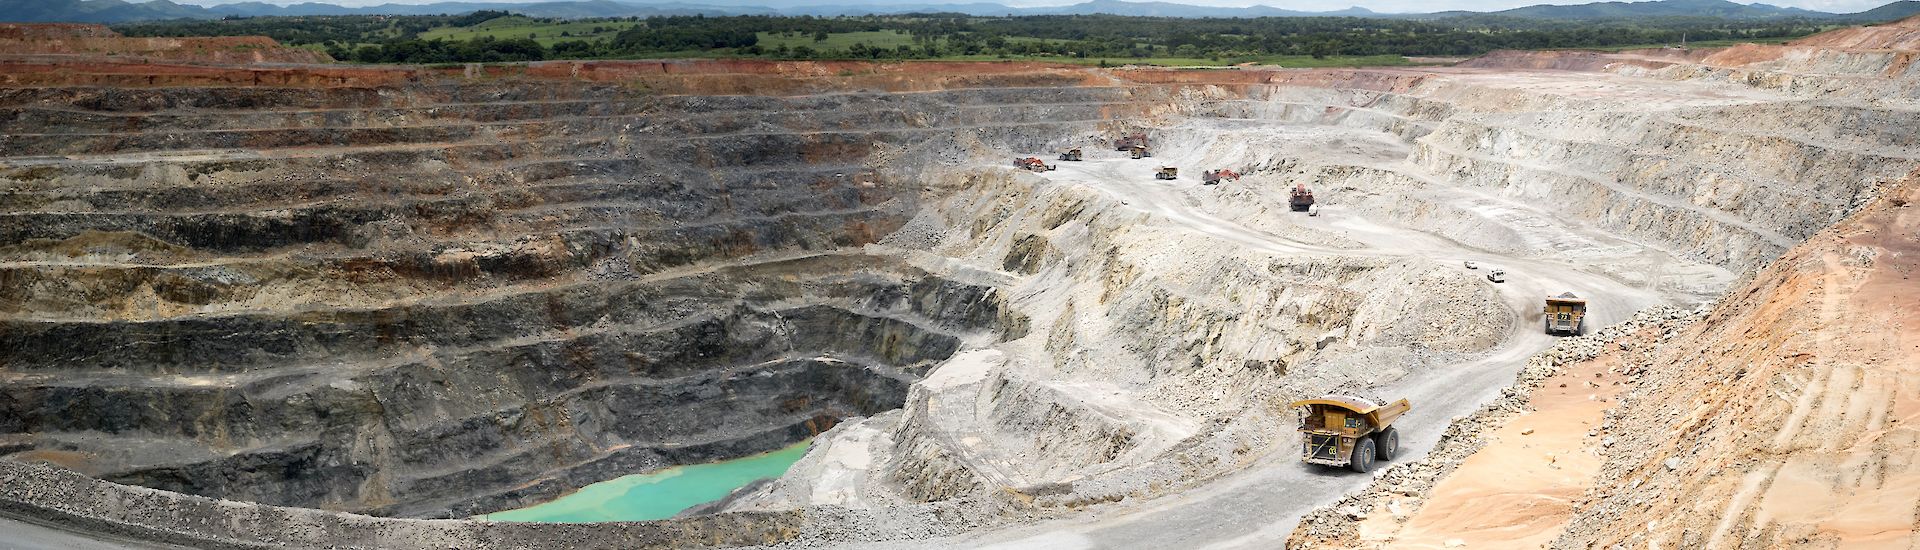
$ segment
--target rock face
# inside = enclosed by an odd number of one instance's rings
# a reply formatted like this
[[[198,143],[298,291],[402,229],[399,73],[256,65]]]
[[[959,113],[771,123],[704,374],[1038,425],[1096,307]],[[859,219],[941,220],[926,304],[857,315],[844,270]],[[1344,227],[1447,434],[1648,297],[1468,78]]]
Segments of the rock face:
[[[852,95],[829,97],[666,97],[595,83],[501,84],[456,81],[381,89],[193,88],[26,88],[7,91],[3,235],[0,424],[14,448],[110,480],[223,498],[404,516],[466,515],[522,505],[622,473],[762,452],[825,430],[838,420],[899,407],[909,383],[971,339],[989,341],[1016,317],[993,288],[948,280],[857,248],[896,230],[918,202],[909,172],[884,164],[879,152],[952,146],[957,131],[993,132],[1012,99],[995,101],[1002,116],[963,106],[982,94]],[[1032,93],[1033,110],[1096,118],[1098,106],[1055,105],[1111,92]]]
[[[233,37],[135,38],[124,37],[102,25],[86,24],[34,24],[0,23],[0,56],[40,56],[49,55],[101,57],[130,60],[158,60],[227,63],[314,63],[332,61],[325,53],[301,48],[284,47],[272,39],[263,36]]]
[[[1915,331],[1905,320],[1916,304],[1911,279],[1920,218],[1910,205],[1920,199],[1920,172],[1865,178],[1843,172],[1842,165],[1801,167],[1824,174],[1821,189],[1853,189],[1863,197],[1835,210],[1837,222],[1803,238],[1794,230],[1794,245],[1683,330],[1666,329],[1656,341],[1606,346],[1631,389],[1584,438],[1604,462],[1582,483],[1588,494],[1566,503],[1572,517],[1544,522],[1532,506],[1495,510],[1466,520],[1496,530],[1544,536],[1557,548],[1809,548],[1911,546],[1917,539],[1915,447],[1920,437],[1908,423],[1915,409]],[[1828,113],[1842,124],[1818,132],[1791,134],[1800,142],[1835,139],[1848,148],[1894,159],[1912,155],[1911,128],[1880,117],[1911,113],[1917,79],[1909,70],[1918,18],[1888,25],[1826,33],[1783,47],[1736,47],[1692,56],[1703,65],[1630,61],[1616,68],[1634,74],[1708,81],[1731,80],[1759,89],[1788,90],[1813,98],[1793,111]],[[1425,498],[1434,481],[1457,465],[1505,415],[1483,415],[1456,421],[1445,454],[1384,476],[1350,506]],[[1304,548],[1393,548],[1392,532],[1327,507],[1302,522],[1291,544]],[[1498,497],[1420,504],[1458,510],[1542,495],[1503,487]],[[1803,124],[1766,116],[1744,125],[1755,130],[1805,128]],[[1839,106],[1864,101],[1879,108],[1867,114]],[[1523,522],[1531,515],[1535,524],[1507,531],[1503,522]],[[1516,391],[1539,386],[1537,378],[1522,377]],[[1819,216],[1805,222],[1814,228],[1828,218]],[[1476,460],[1516,459],[1482,454]]]
[[[1293,398],[1337,389],[1388,387],[1422,396],[1405,430],[1410,452],[1430,450],[1450,415],[1471,413],[1552,340],[1537,333],[1539,297],[1569,290],[1593,299],[1592,326],[1625,320],[1644,307],[1702,302],[1875,197],[1918,159],[1908,82],[1863,73],[1816,48],[1798,46],[1715,61],[1711,55],[1507,55],[1462,70],[1114,71],[1021,64],[574,62],[467,68],[188,65],[0,59],[0,365],[0,451],[146,490],[87,479],[83,491],[393,533],[426,528],[419,544],[510,547],[556,533],[584,546],[619,546],[589,530],[524,531],[471,522],[419,522],[191,499],[176,493],[389,516],[450,518],[520,506],[619,475],[767,450],[825,432],[789,477],[733,495],[717,517],[609,530],[647,542],[762,543],[804,535],[826,543],[960,533],[975,526],[1104,510],[1233,478],[1298,484],[1224,488],[1182,512],[1220,521],[1212,542],[1260,543],[1268,528],[1358,485],[1293,471]],[[1249,174],[1231,186],[1151,182],[1103,146],[1052,174],[1014,172],[1004,157],[1091,144],[1149,127],[1159,162]],[[39,487],[0,494],[14,513],[255,544],[263,533],[184,525],[205,517],[42,503]],[[1131,531],[1095,533],[1096,547],[1209,543],[1145,520]],[[1288,213],[1285,189],[1310,184],[1328,216]],[[1465,257],[1525,275],[1498,287],[1459,265]],[[49,470],[8,461],[0,474],[42,479]],[[387,547],[399,539],[361,537],[342,546]],[[756,517],[774,527],[726,531]]]
[[[1920,462],[1912,460],[1920,446],[1920,427],[1912,424],[1920,392],[1918,330],[1909,320],[1920,299],[1912,278],[1920,265],[1920,210],[1920,172],[1889,188],[1885,197],[1791,251],[1680,338],[1658,349],[1640,389],[1609,416],[1621,440],[1610,448],[1591,501],[1573,520],[1555,545],[1565,548],[1604,546],[1820,548],[1851,545],[1910,544],[1919,538]]]
[[[1841,50],[1920,51],[1920,17],[1910,17],[1899,21],[1870,26],[1837,30],[1794,41],[1792,45]]]
[[[904,509],[988,510],[982,517],[1064,514],[1095,505],[1121,514],[1132,501],[1188,491],[1192,483],[1247,468],[1284,482],[1291,473],[1268,474],[1291,446],[1292,416],[1274,404],[1343,386],[1404,386],[1487,353],[1523,367],[1525,354],[1507,355],[1537,314],[1512,319],[1482,308],[1501,299],[1432,262],[1457,246],[1501,252],[1510,268],[1525,258],[1551,258],[1557,267],[1658,289],[1652,296],[1594,281],[1609,308],[1593,326],[1604,327],[1647,305],[1698,303],[1874,198],[1914,168],[1920,144],[1900,120],[1912,111],[1906,95],[1862,104],[1848,90],[1731,85],[1697,71],[1772,69],[1703,65],[1693,57],[1612,56],[1591,71],[1283,72],[1207,87],[1187,80],[1155,137],[1157,162],[1193,167],[1245,167],[1256,175],[1251,186],[1196,190],[1128,183],[1127,174],[1063,163],[1065,175],[974,175],[883,243],[1013,273],[1013,308],[1030,313],[1034,335],[995,348],[1004,354],[953,359],[910,393],[905,410],[845,428],[787,477],[731,504],[734,510],[772,510],[828,504],[869,508],[884,517]],[[1296,501],[1317,497],[1318,486],[1276,484],[1204,490],[1208,495],[1140,514],[1137,524],[1062,527],[1102,545],[1141,546],[1259,541],[1262,534],[1235,535],[1305,512]],[[1409,244],[1354,225],[1334,228],[1284,216],[1283,191],[1297,181],[1310,185],[1340,216],[1382,220],[1452,241]],[[1829,83],[1858,78],[1847,65],[1824,65]],[[1190,76],[1146,72],[1123,77],[1158,83]],[[1201,519],[1222,527],[1204,536],[1190,530]],[[1882,89],[1899,89],[1906,80],[1867,80]],[[1448,404],[1428,402],[1424,415],[1446,414]],[[1767,54],[1777,61],[1803,54],[1784,48]]]

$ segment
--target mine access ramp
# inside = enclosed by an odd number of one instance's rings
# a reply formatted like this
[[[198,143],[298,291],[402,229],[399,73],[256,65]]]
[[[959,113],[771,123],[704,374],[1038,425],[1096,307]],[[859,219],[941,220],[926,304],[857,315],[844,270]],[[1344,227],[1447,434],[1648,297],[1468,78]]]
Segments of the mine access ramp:
[[[1398,434],[1391,424],[1400,416],[1410,410],[1410,402],[1405,399],[1382,405],[1366,398],[1342,395],[1328,395],[1318,398],[1296,401],[1289,407],[1303,409],[1299,430],[1302,436],[1304,462],[1338,467],[1343,466],[1361,473],[1370,472],[1376,461],[1391,461],[1398,452]]]
[[[1546,298],[1544,310],[1545,332],[1551,335],[1577,335],[1581,332],[1584,317],[1587,307],[1587,301],[1569,292]]]

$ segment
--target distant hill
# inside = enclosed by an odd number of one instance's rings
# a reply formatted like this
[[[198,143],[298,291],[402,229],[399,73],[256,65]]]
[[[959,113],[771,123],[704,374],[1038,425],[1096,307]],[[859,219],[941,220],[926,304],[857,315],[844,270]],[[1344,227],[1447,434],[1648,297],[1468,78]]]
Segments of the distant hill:
[[[1827,18],[1839,15],[1796,8],[1780,7],[1767,4],[1741,4],[1725,0],[1659,0],[1644,2],[1603,2],[1575,5],[1538,5],[1493,12],[1488,15],[1548,19],[1574,20],[1688,16],[1697,17],[1714,17],[1732,19],[1759,19],[1792,17],[1813,18]]]
[[[183,18],[217,18],[199,6],[185,6],[162,0],[138,4],[132,4],[118,0],[0,0],[0,19],[16,22],[70,22],[113,23],[130,21]]]
[[[889,4],[837,0],[715,0],[646,2],[639,0],[582,0],[510,2],[506,3],[453,1],[425,4],[386,4],[361,8],[314,2],[282,6],[255,1],[205,7],[162,0],[134,3],[123,0],[0,0],[0,20],[20,22],[71,22],[108,23],[168,19],[215,19],[232,16],[397,15],[458,14],[481,10],[507,10],[531,16],[568,18],[685,15],[813,15],[817,16],[916,13],[961,13],[981,16],[1095,14],[1171,17],[1282,17],[1327,16],[1437,19],[1458,16],[1498,16],[1535,19],[1588,20],[1691,16],[1736,19],[1803,18],[1855,22],[1886,21],[1920,13],[1920,0],[1902,0],[1857,14],[1837,14],[1762,4],[1743,5],[1725,0],[1660,0],[1644,2],[1604,2],[1575,5],[1538,5],[1493,12],[1444,12],[1428,14],[1382,14],[1358,7],[1326,12],[1306,12],[1266,6],[1236,7],[1199,6],[1157,1],[1091,0],[1073,5],[1021,8],[987,2],[963,3]]]
[[[1887,4],[1877,8],[1851,15],[1862,21],[1889,21],[1907,18],[1916,15],[1920,15],[1920,0],[1902,0]]]
[[[313,2],[281,6],[257,2],[227,4],[204,9],[217,16],[369,15],[374,14],[407,15],[457,14],[483,10],[508,10],[532,16],[573,18],[658,15],[665,14],[698,14],[699,10],[679,9],[672,5],[650,5],[617,2],[610,0],[567,0],[560,1],[508,3],[474,2],[441,2],[425,4],[388,4],[356,8]]]
[[[1165,2],[1132,2],[1117,0],[1093,0],[1066,6],[1029,8],[1022,9],[1001,7],[1017,15],[1100,14],[1131,16],[1180,17],[1285,17],[1330,16],[1375,17],[1382,15],[1361,7],[1351,7],[1344,10],[1324,12],[1312,12],[1282,9],[1269,6],[1230,7],[1199,6]]]
[[[143,3],[130,3],[123,0],[0,0],[0,20],[19,22],[78,22],[107,23],[167,19],[218,19],[224,17],[354,15],[413,15],[456,14],[484,10],[509,10],[531,16],[573,18],[708,14],[721,15],[772,13],[768,10],[666,4],[642,4],[595,0],[510,3],[444,2],[425,4],[387,4],[357,8],[313,2],[282,6],[258,2],[233,3],[208,7],[180,4],[167,0],[155,0]]]

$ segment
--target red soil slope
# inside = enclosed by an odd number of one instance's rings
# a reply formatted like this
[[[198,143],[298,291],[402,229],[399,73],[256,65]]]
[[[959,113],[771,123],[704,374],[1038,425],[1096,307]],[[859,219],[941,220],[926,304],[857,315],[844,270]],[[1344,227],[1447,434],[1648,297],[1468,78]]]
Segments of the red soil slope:
[[[1665,346],[1636,398],[1626,402],[1613,420],[1622,440],[1611,447],[1595,502],[1580,512],[1560,542],[1569,547],[1750,548],[1912,547],[1920,542],[1920,322],[1913,316],[1920,302],[1920,172],[1886,191],[1882,199],[1788,253],[1686,334]]]
[[[1881,25],[1841,29],[1818,34],[1789,43],[1795,46],[1811,46],[1847,50],[1900,50],[1907,51],[1920,50],[1920,15]]]
[[[124,37],[101,25],[77,24],[32,24],[0,23],[0,56],[78,56],[216,63],[317,63],[331,60],[325,54],[309,50],[285,47],[270,38],[260,36],[168,38],[134,38]]]

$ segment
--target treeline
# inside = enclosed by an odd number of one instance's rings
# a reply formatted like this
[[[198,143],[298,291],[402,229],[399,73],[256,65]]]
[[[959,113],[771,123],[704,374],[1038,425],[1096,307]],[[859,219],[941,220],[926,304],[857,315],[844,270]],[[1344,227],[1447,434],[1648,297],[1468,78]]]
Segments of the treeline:
[[[329,45],[326,53],[338,60],[366,63],[395,63],[426,64],[468,62],[516,62],[544,60],[548,58],[548,50],[537,42],[526,38],[498,39],[490,37],[480,37],[475,39],[458,41],[436,40],[403,40],[364,46],[351,50],[337,45]]]
[[[1113,58],[1176,57],[1251,57],[1277,55],[1346,56],[1397,55],[1431,56],[1474,55],[1498,49],[1593,48],[1643,44],[1672,44],[1687,40],[1755,40],[1802,36],[1822,29],[1816,22],[1758,22],[1688,19],[1649,24],[1642,21],[1580,24],[1522,19],[1475,18],[1458,21],[1422,21],[1329,17],[1229,19],[1202,19],[1076,15],[984,18],[951,14],[925,14],[916,16],[824,18],[747,16],[735,17],[670,17],[650,19],[610,40],[555,43],[554,55],[569,57],[635,57],[658,53],[705,51],[735,55],[794,58],[921,59],[966,56]],[[866,31],[894,31],[911,36],[911,44],[886,46],[857,43],[838,48],[819,44],[832,34]],[[755,38],[763,33],[785,36],[812,36],[815,43],[763,45]]]
[[[736,56],[799,59],[921,59],[961,57],[1059,57],[1116,59],[1155,57],[1210,58],[1250,58],[1279,55],[1342,56],[1404,55],[1419,56],[1475,55],[1498,49],[1591,48],[1717,40],[1760,40],[1802,36],[1821,30],[1821,23],[1810,20],[1739,20],[1697,17],[1575,22],[1477,15],[1431,20],[1385,19],[1344,17],[1184,18],[1083,15],[980,17],[957,14],[919,14],[892,16],[804,17],[767,16],[616,18],[595,20],[633,25],[609,37],[554,42],[549,48],[528,38],[485,38],[461,41],[421,40],[418,33],[433,28],[470,26],[510,14],[495,10],[456,16],[367,16],[258,18],[228,21],[184,21],[122,25],[116,29],[133,36],[266,34],[288,44],[320,44],[337,59],[370,63],[422,63],[520,61],[559,58],[627,58],[666,55]],[[828,40],[836,34],[890,30],[897,39],[885,44]],[[560,20],[529,19],[527,25],[554,24]]]

